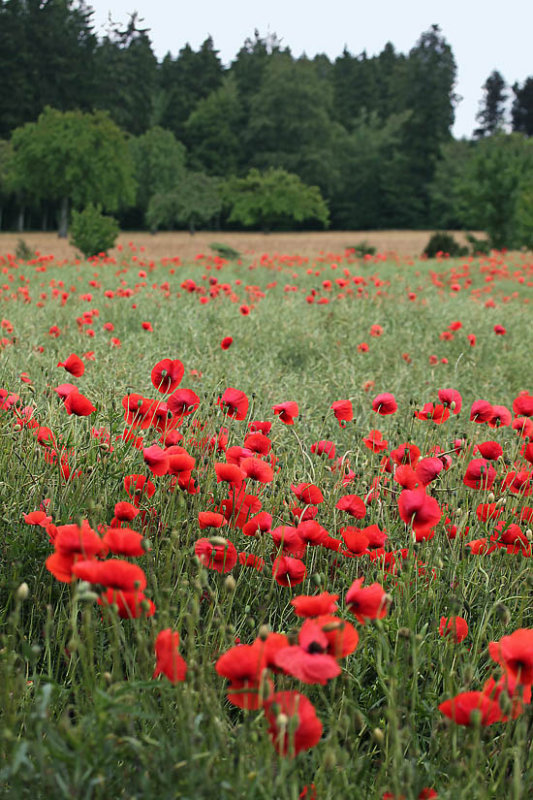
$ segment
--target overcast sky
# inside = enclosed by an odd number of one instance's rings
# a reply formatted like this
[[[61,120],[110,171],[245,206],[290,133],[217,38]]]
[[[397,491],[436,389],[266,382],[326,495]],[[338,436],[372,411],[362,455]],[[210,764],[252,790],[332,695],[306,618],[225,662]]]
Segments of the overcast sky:
[[[97,33],[102,34],[110,13],[114,21],[126,22],[130,12],[137,10],[149,30],[154,50],[159,59],[169,51],[175,56],[187,42],[195,49],[211,34],[224,65],[231,61],[244,42],[257,28],[262,35],[274,31],[294,55],[325,53],[332,59],[341,54],[345,45],[354,56],[365,50],[369,56],[379,53],[389,40],[399,52],[408,52],[423,31],[436,23],[452,48],[458,68],[456,92],[462,99],[456,109],[455,136],[471,136],[484,82],[493,69],[499,69],[509,85],[533,75],[533,0],[335,0],[197,0],[87,0],[95,12],[93,19]]]

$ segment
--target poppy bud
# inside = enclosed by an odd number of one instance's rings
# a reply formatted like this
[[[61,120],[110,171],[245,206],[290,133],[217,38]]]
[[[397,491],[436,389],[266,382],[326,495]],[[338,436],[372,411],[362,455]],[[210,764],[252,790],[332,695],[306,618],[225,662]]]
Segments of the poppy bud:
[[[236,586],[236,582],[234,577],[232,575],[228,575],[225,580],[224,582],[224,586],[225,590],[229,593],[231,593],[235,590]]]
[[[376,743],[377,744],[381,746],[383,744],[385,739],[383,731],[379,728],[375,728],[372,732],[372,737]]]
[[[267,638],[271,631],[270,626],[267,624],[262,624],[259,629],[258,636],[262,641],[266,641]]]
[[[331,770],[335,768],[337,764],[337,758],[335,752],[332,748],[328,748],[324,754],[323,765],[325,770]]]
[[[20,601],[24,601],[28,598],[29,594],[29,588],[27,582],[21,583],[16,592],[16,598]]]

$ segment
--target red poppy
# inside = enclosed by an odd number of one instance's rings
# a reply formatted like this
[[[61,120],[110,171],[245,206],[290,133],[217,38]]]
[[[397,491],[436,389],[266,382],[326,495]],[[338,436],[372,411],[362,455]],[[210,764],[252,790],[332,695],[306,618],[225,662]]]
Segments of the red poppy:
[[[303,750],[312,748],[319,742],[322,734],[322,724],[317,716],[313,705],[305,696],[295,691],[282,691],[271,696],[265,706],[265,715],[269,725],[268,732],[274,747],[280,755],[293,757]]]
[[[245,458],[240,462],[239,468],[245,477],[246,479],[260,482],[261,483],[270,483],[273,479],[274,475],[271,466],[261,459],[253,457]]]
[[[468,634],[468,626],[466,621],[463,617],[457,616],[447,618],[443,616],[440,620],[439,633],[442,637],[447,637],[451,639],[456,643],[460,643],[465,639]]]
[[[435,499],[427,495],[424,488],[402,491],[398,500],[399,513],[401,518],[406,524],[411,525],[417,536],[424,537],[438,523],[441,518],[442,514],[440,507]]]
[[[483,458],[479,459],[474,459],[469,462],[463,480],[464,485],[474,489],[490,490],[496,477],[496,471],[489,461]]]
[[[299,535],[297,528],[285,525],[282,525],[271,530],[270,533],[277,549],[281,548],[284,555],[289,554],[301,557],[306,553],[306,544]]]
[[[324,498],[322,492],[316,485],[309,483],[301,483],[297,485],[291,484],[291,489],[298,499],[299,500],[307,505],[317,505],[323,502]]]
[[[457,390],[449,388],[451,389],[438,389],[438,395],[440,402],[446,407],[451,409],[455,415],[460,413],[462,406],[462,396]]]
[[[289,401],[272,406],[274,413],[278,415],[280,420],[287,425],[294,425],[294,418],[298,417],[299,413],[299,408],[297,403],[293,401]]]
[[[335,458],[336,453],[336,449],[335,445],[332,441],[326,440],[321,440],[316,442],[311,445],[311,452],[318,455],[325,455],[331,460]]]
[[[477,449],[483,458],[490,460],[496,460],[503,455],[503,450],[500,444],[494,441],[488,441],[483,443],[477,444],[475,449]]]
[[[444,467],[442,460],[437,457],[428,457],[418,461],[415,471],[414,470],[417,479],[422,486],[426,486],[436,479]]]
[[[504,406],[498,405],[494,405],[492,409],[493,412],[491,418],[487,421],[490,428],[498,428],[511,425],[512,419],[511,411]]]
[[[523,391],[513,400],[513,411],[516,416],[533,417],[533,395],[530,395],[527,391]]]
[[[128,495],[138,507],[141,498],[144,494],[148,498],[152,497],[155,493],[155,485],[143,475],[137,474],[132,474],[124,478],[124,484],[125,490]]]
[[[255,432],[246,436],[244,442],[244,447],[259,455],[265,456],[269,454],[271,450],[272,444],[269,438],[260,432]]]
[[[191,472],[194,468],[196,464],[196,460],[188,453],[186,449],[176,444],[169,447],[164,451],[168,459],[168,474],[175,475],[179,475],[186,472]]]
[[[457,724],[462,725],[469,725],[473,723],[473,715],[475,712],[475,719],[480,718],[480,724],[483,726],[491,725],[504,719],[502,712],[498,703],[485,696],[482,692],[476,691],[472,691],[462,693],[451,699],[444,702],[439,705],[439,710]]]
[[[328,592],[323,592],[315,596],[306,595],[301,595],[294,597],[291,601],[291,605],[293,605],[296,615],[300,617],[317,617],[322,615],[334,613],[337,608],[337,600],[340,595],[333,595]]]
[[[222,339],[220,345],[223,350],[227,350],[233,343],[233,339],[231,336],[227,336]]]
[[[415,467],[420,455],[420,450],[416,445],[408,443],[403,443],[397,448],[389,453],[391,458],[397,465],[408,465]]]
[[[195,554],[204,566],[222,573],[230,572],[236,564],[238,556],[237,551],[233,543],[226,539],[218,537],[214,537],[210,539],[206,538],[198,539],[195,544]]]
[[[150,447],[143,449],[143,457],[145,462],[155,476],[161,476],[167,474],[169,465],[169,458],[166,451],[155,444]]]
[[[106,551],[106,547],[99,535],[91,528],[87,520],[82,520],[81,525],[75,524],[69,524],[55,527],[54,544],[56,551],[63,555],[68,556],[75,554],[80,554],[86,559],[90,559],[97,555],[101,555]]]
[[[210,528],[217,529],[226,524],[226,519],[222,514],[210,511],[198,512],[198,520],[200,529],[202,530]]]
[[[265,533],[271,531],[272,521],[272,515],[267,512],[261,512],[253,517],[244,524],[242,531],[243,534],[249,536],[254,536],[258,533]]]
[[[129,528],[116,528],[110,527],[104,535],[102,541],[109,551],[115,555],[121,555],[129,557],[138,557],[144,555],[146,551],[143,545],[144,540],[141,534]]]
[[[242,391],[230,387],[224,391],[222,397],[218,399],[217,403],[224,412],[228,416],[237,420],[244,420],[248,412],[249,402],[247,395]]]
[[[491,699],[498,702],[500,697],[503,692],[512,700],[511,709],[511,716],[514,720],[524,712],[524,704],[530,704],[532,692],[530,685],[524,686],[520,685],[512,675],[508,672],[504,672],[497,682],[492,676],[485,682],[482,690],[485,695]]]
[[[134,619],[142,617],[150,617],[154,615],[156,609],[154,603],[140,591],[125,591],[109,588],[98,599],[98,604],[102,606],[116,606],[119,617],[125,619]]]
[[[282,555],[275,559],[272,568],[272,574],[278,584],[287,587],[297,585],[303,582],[306,576],[307,572],[305,565],[300,559]]]
[[[339,675],[341,670],[335,658],[327,653],[328,645],[328,639],[313,619],[306,619],[299,632],[298,639],[298,645],[288,646],[278,651],[275,658],[275,663],[286,674],[297,678],[304,683],[326,685],[329,680]]]
[[[421,420],[432,421],[436,424],[441,424],[449,418],[450,414],[449,409],[442,404],[435,404],[428,402],[423,407],[421,412],[415,411],[414,416]]]
[[[382,431],[376,430],[371,430],[367,436],[363,440],[365,446],[373,452],[381,452],[387,449],[388,445],[388,441],[383,439]]]
[[[234,705],[244,709],[253,710],[260,708],[263,702],[259,691],[263,672],[266,665],[263,649],[252,645],[239,645],[232,648],[218,658],[215,667],[217,673],[230,681],[227,691],[228,700]]]
[[[394,395],[390,393],[377,394],[372,403],[372,409],[377,413],[384,415],[390,415],[395,413],[398,407]]]
[[[85,369],[85,365],[81,358],[80,358],[75,354],[71,354],[66,360],[65,362],[59,362],[56,366],[65,368],[65,370],[76,377],[81,377],[84,373]]]
[[[135,564],[119,559],[110,559],[105,561],[86,560],[77,562],[72,569],[73,574],[80,579],[93,584],[99,584],[108,588],[113,588],[127,591],[144,590],[146,586],[146,576],[142,568]]]
[[[167,401],[168,410],[176,417],[181,418],[190,415],[196,411],[200,404],[200,398],[191,389],[179,389],[169,397]]]
[[[338,420],[341,427],[345,427],[346,423],[353,419],[353,407],[350,400],[340,400],[334,402],[331,407],[337,420]]]
[[[64,405],[65,409],[69,415],[84,416],[90,416],[96,409],[89,400],[88,398],[83,395],[76,389],[70,392],[65,398]]]
[[[473,402],[470,413],[470,420],[479,423],[489,422],[493,415],[493,408],[491,404],[484,400],[478,400]]]
[[[533,684],[533,629],[527,628],[521,628],[495,642],[489,642],[489,653],[492,659],[501,665],[512,677],[517,683],[527,686]]]
[[[362,498],[354,494],[348,494],[339,499],[335,507],[339,510],[344,511],[356,519],[362,519],[366,513],[366,506]]]
[[[505,335],[507,331],[505,327],[499,324],[496,324],[493,329],[495,334],[498,335]]]
[[[161,393],[165,394],[174,391],[181,381],[184,374],[184,366],[180,360],[167,358],[158,362],[153,368],[151,372],[151,380],[154,387]]]
[[[364,581],[364,577],[355,580],[346,594],[345,598],[348,609],[354,614],[356,618],[361,624],[365,625],[368,619],[381,619],[385,617],[387,613],[390,598],[379,583],[374,583],[366,587],[361,587]]]
[[[241,485],[244,477],[239,467],[235,464],[229,464],[221,462],[218,462],[214,464],[217,481],[217,483],[226,482],[233,488],[239,488]]]
[[[168,628],[160,631],[156,639],[155,645],[156,665],[153,675],[154,679],[163,673],[171,683],[175,684],[185,680],[187,669],[187,665],[185,661],[178,652],[179,642],[179,633]]]

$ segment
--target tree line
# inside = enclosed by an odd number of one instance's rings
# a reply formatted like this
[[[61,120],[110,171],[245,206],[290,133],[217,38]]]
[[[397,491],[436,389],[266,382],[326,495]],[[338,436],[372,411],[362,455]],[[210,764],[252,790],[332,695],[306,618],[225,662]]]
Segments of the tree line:
[[[188,45],[158,61],[148,33],[134,13],[124,28],[112,23],[103,38],[95,35],[90,5],[72,0],[0,0],[0,227],[59,227],[64,233],[70,211],[94,202],[115,213],[122,227],[152,229],[204,225],[229,228],[247,225],[265,229],[329,224],[338,229],[457,227],[497,228],[495,240],[524,237],[532,195],[529,138],[533,133],[533,78],[513,87],[512,134],[506,133],[503,111],[508,89],[499,73],[493,73],[486,82],[473,140],[453,140],[456,69],[453,53],[437,25],[422,33],[408,53],[399,53],[390,42],[376,57],[345,51],[332,61],[325,55],[295,57],[275,35],[249,37],[229,65],[224,66],[210,37],[196,51]],[[486,223],[492,192],[510,193],[513,202],[503,200]]]

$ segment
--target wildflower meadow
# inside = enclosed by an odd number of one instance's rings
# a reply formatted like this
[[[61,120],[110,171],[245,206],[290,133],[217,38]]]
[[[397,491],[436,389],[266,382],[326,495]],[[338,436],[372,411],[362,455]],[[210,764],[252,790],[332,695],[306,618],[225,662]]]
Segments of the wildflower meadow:
[[[38,253],[27,262],[7,253],[0,258],[0,515],[0,788],[5,798],[189,798],[420,800],[424,798],[525,800],[533,794],[533,712],[533,533],[533,262],[531,254],[496,252],[481,257],[417,259],[377,254],[358,258],[350,248],[308,256],[255,251],[230,261],[204,251],[192,259],[152,257],[132,242],[111,255],[76,261]]]

